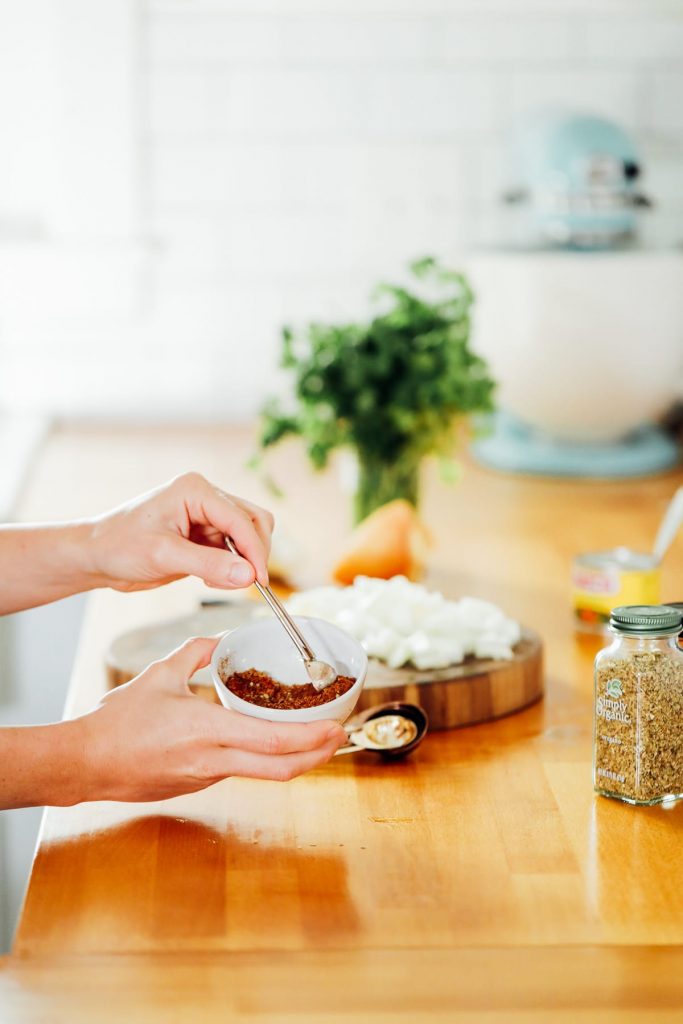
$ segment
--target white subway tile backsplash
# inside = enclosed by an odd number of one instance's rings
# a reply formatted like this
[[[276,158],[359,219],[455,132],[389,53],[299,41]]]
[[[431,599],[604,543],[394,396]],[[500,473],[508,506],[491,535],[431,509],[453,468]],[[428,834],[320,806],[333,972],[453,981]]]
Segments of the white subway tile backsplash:
[[[667,152],[659,148],[651,148],[646,146],[643,150],[645,173],[643,181],[643,190],[646,194],[651,196],[656,205],[667,210],[673,208],[683,209],[683,146],[677,150]]]
[[[274,138],[307,140],[314,138],[362,137],[366,131],[367,94],[368,90],[367,76],[354,70],[284,69],[280,70],[236,70],[231,77],[232,99],[232,129],[238,137],[254,139]]]
[[[65,357],[46,348],[37,371],[35,363],[14,354],[5,363],[0,384],[0,402],[20,411],[46,409],[67,419],[79,415],[94,419],[105,417],[109,419],[186,419],[194,421],[209,418],[241,419],[253,414],[255,408],[253,392],[241,391],[233,385],[229,375],[224,376],[224,396],[221,405],[211,395],[217,384],[215,372],[203,351],[200,359],[195,343],[196,358],[187,359],[187,350],[178,344],[163,359],[163,373],[159,372],[160,360],[157,354],[141,351],[130,357],[115,348],[106,351],[97,339],[91,339],[91,350],[98,350],[95,357],[84,350],[73,364],[78,367],[78,373],[64,374]],[[248,372],[255,373],[258,367],[251,363]],[[130,372],[133,365],[139,372]]]
[[[227,15],[200,15],[193,17],[168,16],[160,18],[150,41],[150,58],[154,65],[202,65],[225,62],[255,65],[279,64],[284,66],[374,62],[391,63],[423,61],[433,56],[431,49],[433,21],[421,18],[349,17],[318,16],[314,13],[304,16],[279,17]]]
[[[387,271],[426,253],[442,253],[461,241],[468,227],[465,209],[455,205],[396,200],[377,204],[358,205],[344,213],[327,214],[308,210],[292,213],[237,215],[223,222],[169,221],[165,229],[162,254],[159,261],[159,273],[164,281],[183,291],[198,282],[228,289],[239,285],[268,284],[282,288],[293,282],[308,281],[312,289],[341,277],[349,279],[361,275],[368,284]]]
[[[555,107],[568,110],[595,114],[613,119],[631,131],[637,131],[641,126],[641,99],[644,78],[639,71],[604,70],[577,68],[548,71],[517,71],[511,76],[510,89],[510,113],[515,117],[522,117],[530,111],[542,107]]]
[[[284,285],[279,281],[262,282],[230,279],[201,282],[188,278],[183,289],[178,288],[178,280],[173,273],[167,274],[162,265],[157,276],[157,290],[158,312],[151,327],[150,334],[157,352],[163,350],[171,354],[178,349],[180,343],[196,351],[224,348],[241,359],[245,353],[273,344],[284,316]]]
[[[169,12],[194,13],[266,14],[270,15],[324,13],[362,14],[377,13],[392,15],[399,13],[450,14],[455,11],[465,14],[495,13],[501,15],[517,14],[547,16],[550,5],[554,13],[623,15],[621,14],[677,14],[680,10],[680,0],[553,0],[551,5],[548,0],[148,0],[151,12],[158,16]]]
[[[319,16],[315,15],[283,18],[280,29],[282,59],[291,62],[330,64],[342,62],[392,65],[425,61],[431,57],[431,21],[418,14],[406,19],[394,14],[388,17],[373,15],[360,17]]]
[[[645,62],[650,65],[656,65],[666,60],[683,64],[683,4],[679,4],[678,17],[661,18],[656,16],[644,17],[623,16],[619,18],[599,19],[592,17],[583,22],[580,49],[577,56],[622,65],[628,62]]]
[[[194,14],[189,16],[173,15],[159,18],[149,37],[149,56],[152,66],[165,65],[204,65],[208,63],[260,63],[282,57],[281,31],[278,21],[268,17],[229,17]]]
[[[232,335],[228,343],[217,346],[206,353],[213,372],[204,376],[202,387],[204,416],[213,420],[250,420],[270,396],[282,390],[280,384],[279,356],[280,352],[278,339],[274,337],[258,346],[247,349],[239,337]],[[245,353],[238,359],[234,358],[236,350]],[[184,395],[180,400],[186,402]],[[187,415],[192,416],[189,409]]]
[[[283,171],[286,158],[282,147],[275,144],[240,145],[216,142],[193,142],[191,146],[180,142],[163,141],[150,146],[148,156],[150,168],[151,204],[155,219],[157,210],[167,206],[188,205],[205,212],[209,209],[219,213],[224,208],[231,210],[238,206],[249,207],[272,207],[290,200],[285,193]]]
[[[357,146],[349,152],[344,172],[348,177],[345,183],[350,202],[363,207],[370,205],[377,207],[385,203],[421,205],[465,204],[472,189],[474,173],[471,148],[451,141],[437,142],[415,140],[390,143]],[[322,164],[318,171],[321,177],[325,169]]]
[[[505,138],[491,138],[493,139],[479,147],[477,169],[476,183],[472,191],[473,197],[476,201],[479,209],[498,207],[503,193],[519,184],[514,178]]]
[[[655,73],[653,77],[651,99],[651,108],[649,112],[651,129],[665,139],[673,139],[683,142],[683,69],[675,71],[663,71]]]
[[[440,60],[478,62],[487,65],[527,61],[541,64],[554,61],[571,59],[575,40],[574,27],[569,19],[561,17],[539,17],[535,19],[521,16],[493,18],[452,16],[435,18],[432,23],[434,38],[433,52]]]
[[[368,85],[367,77],[352,70],[286,69],[248,69],[237,67],[230,71],[217,70],[157,69],[150,76],[152,138],[182,138],[186,139],[231,138],[241,141],[253,141],[351,137],[365,134]]]
[[[240,216],[237,211],[229,220],[204,222],[191,221],[180,225],[170,223],[165,232],[164,256],[160,262],[160,270],[166,278],[188,286],[195,280],[212,281],[229,288],[235,281],[250,282],[267,280],[285,282],[294,277],[316,277],[323,263],[326,275],[352,270],[349,222],[340,214],[325,215],[319,212],[305,211],[304,215],[282,210],[275,213],[251,213]]]
[[[83,298],[82,318],[58,308],[49,323],[4,324],[0,403],[31,385],[31,403],[66,412],[146,410],[180,414],[238,417],[251,414],[275,384],[279,328],[284,321],[362,316],[369,312],[368,296],[377,280],[403,278],[406,262],[430,252],[456,262],[485,223],[495,241],[499,223],[498,196],[508,183],[505,133],[515,120],[541,105],[597,113],[621,122],[641,146],[646,173],[642,188],[659,204],[647,222],[666,221],[670,239],[683,232],[683,0],[139,0],[140,45],[136,55],[136,127],[141,181],[131,181],[131,204],[139,203],[153,243],[144,261],[151,287],[136,314],[134,289],[113,323]],[[57,355],[46,357],[35,374],[36,353],[50,349],[82,366],[78,379],[56,372]],[[165,367],[158,395],[150,396],[149,367]],[[121,296],[126,276],[112,279],[112,290]],[[107,139],[107,125],[100,124],[97,138]]]
[[[148,104],[148,124],[151,137],[192,139],[209,137],[215,133],[228,134],[232,129],[230,75],[209,73],[201,70],[154,68],[147,75]]]
[[[462,139],[474,136],[482,137],[496,128],[500,117],[499,105],[497,101],[498,81],[494,74],[480,71],[420,70],[407,69],[402,71],[377,71],[372,78],[368,100],[369,131],[372,137],[397,137],[416,140],[453,138]]]
[[[189,140],[232,137],[239,141],[338,139],[436,139],[481,136],[495,128],[501,119],[498,101],[499,79],[491,72],[419,69],[412,68],[376,71],[303,69],[236,70],[229,72],[155,70],[150,76],[152,138]]]
[[[218,415],[248,415],[272,388],[282,322],[367,315],[373,282],[403,277],[406,262],[428,252],[456,261],[485,223],[496,237],[499,194],[508,182],[505,133],[514,120],[540,105],[585,110],[613,118],[645,140],[646,189],[670,211],[683,208],[678,186],[683,168],[683,129],[677,61],[683,61],[682,21],[664,0],[555,0],[463,0],[153,0],[148,6],[148,65],[150,105],[146,143],[151,221],[157,244],[155,311],[148,328],[149,344],[170,348],[183,341],[210,355],[213,384],[197,382],[209,410]]]
[[[224,225],[245,220],[253,222],[255,232],[284,215],[294,215],[302,221],[321,217],[347,219],[357,210],[394,218],[408,212],[427,217],[443,211],[460,220],[472,194],[477,173],[477,147],[464,148],[452,143],[409,144],[399,142],[367,145],[330,143],[194,149],[192,159],[180,155],[174,146],[159,147],[155,154],[154,192],[156,196],[153,221],[155,233],[160,242],[180,223],[200,227],[211,220]]]

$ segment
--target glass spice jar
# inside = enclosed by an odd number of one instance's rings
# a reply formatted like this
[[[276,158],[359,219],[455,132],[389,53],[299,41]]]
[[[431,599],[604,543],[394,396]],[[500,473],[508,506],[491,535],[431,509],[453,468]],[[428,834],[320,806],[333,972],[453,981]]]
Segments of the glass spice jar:
[[[613,608],[609,628],[615,636],[611,645],[599,652],[595,661],[594,761],[594,787],[596,792],[635,804],[652,804],[683,797],[683,651],[677,644],[683,618],[681,610],[668,606],[644,605]]]

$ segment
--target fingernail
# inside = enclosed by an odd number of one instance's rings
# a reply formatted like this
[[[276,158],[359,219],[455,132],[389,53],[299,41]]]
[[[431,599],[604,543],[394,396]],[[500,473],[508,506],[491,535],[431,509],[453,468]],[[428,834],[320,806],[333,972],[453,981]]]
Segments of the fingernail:
[[[244,561],[234,563],[230,570],[229,577],[230,581],[239,586],[244,586],[250,584],[253,579],[253,571]]]
[[[340,727],[334,727],[329,730],[326,737],[326,741],[330,741],[335,740],[339,744],[345,741],[346,735]]]

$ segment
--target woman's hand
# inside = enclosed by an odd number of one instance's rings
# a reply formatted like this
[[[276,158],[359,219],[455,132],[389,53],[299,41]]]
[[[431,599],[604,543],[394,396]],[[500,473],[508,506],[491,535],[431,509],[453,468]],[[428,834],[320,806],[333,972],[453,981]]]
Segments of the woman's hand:
[[[90,544],[91,571],[100,584],[124,591],[149,589],[188,575],[199,576],[208,586],[225,589],[245,587],[257,580],[264,585],[268,583],[267,563],[274,520],[270,512],[241,498],[228,494],[211,484],[198,473],[187,473],[93,521]],[[243,559],[226,551],[224,537],[231,536]]]
[[[97,518],[68,523],[0,526],[0,615],[40,605],[101,586],[123,591],[150,589],[191,574],[199,577],[210,587],[225,589],[245,587],[257,580],[265,585],[268,581],[267,562],[274,519],[269,512],[248,501],[223,492],[196,473],[188,473]],[[229,534],[244,558],[228,553],[223,540]]]
[[[192,694],[187,683],[195,671],[209,663],[217,639],[191,639],[165,659],[154,663],[129,683],[108,693],[95,710],[77,719],[42,729],[66,730],[61,747],[70,754],[73,779],[66,781],[62,770],[55,773],[61,781],[54,795],[30,802],[70,803],[93,800],[153,801],[199,790],[231,775],[285,781],[326,762],[347,739],[342,727],[331,721],[296,724],[280,724],[252,718],[208,702]]]

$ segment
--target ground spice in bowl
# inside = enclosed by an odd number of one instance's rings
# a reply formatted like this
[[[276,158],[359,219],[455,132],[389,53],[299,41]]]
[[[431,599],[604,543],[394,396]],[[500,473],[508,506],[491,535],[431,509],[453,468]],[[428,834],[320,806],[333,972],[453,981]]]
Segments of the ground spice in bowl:
[[[339,675],[334,682],[319,692],[310,683],[300,684],[284,684],[274,679],[266,673],[253,669],[232,673],[226,671],[227,659],[219,665],[219,676],[227,688],[239,698],[258,706],[279,710],[296,710],[314,707],[328,703],[350,690],[356,681],[353,677]]]

